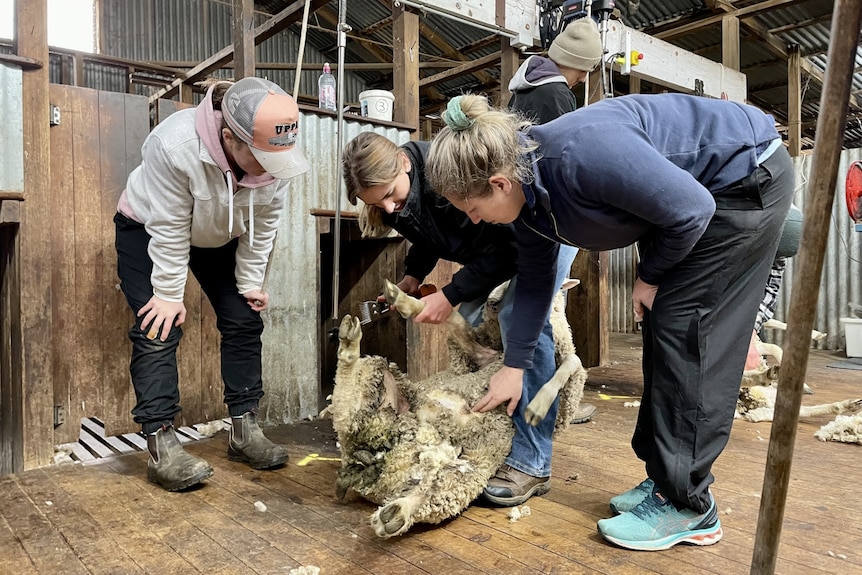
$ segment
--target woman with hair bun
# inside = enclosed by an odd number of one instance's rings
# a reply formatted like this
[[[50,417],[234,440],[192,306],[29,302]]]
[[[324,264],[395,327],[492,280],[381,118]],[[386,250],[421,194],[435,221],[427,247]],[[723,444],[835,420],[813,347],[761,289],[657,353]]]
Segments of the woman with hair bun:
[[[644,390],[632,447],[645,466],[647,479],[609,502],[615,517],[598,521],[598,531],[610,542],[637,550],[662,550],[682,542],[704,545],[716,543],[723,534],[710,486],[715,481],[710,468],[727,444],[751,330],[794,190],[793,165],[770,116],[749,105],[677,94],[627,96],[608,99],[532,128],[511,112],[492,108],[485,97],[470,95],[453,98],[443,116],[446,125],[433,140],[426,167],[433,187],[475,222],[514,223],[519,255],[513,321],[502,369],[491,378],[489,393],[473,409],[484,411],[520,397],[523,368],[529,364],[542,321],[550,308],[556,249],[562,244],[594,250],[608,250],[637,244],[641,256],[631,300],[637,320],[642,321]]]

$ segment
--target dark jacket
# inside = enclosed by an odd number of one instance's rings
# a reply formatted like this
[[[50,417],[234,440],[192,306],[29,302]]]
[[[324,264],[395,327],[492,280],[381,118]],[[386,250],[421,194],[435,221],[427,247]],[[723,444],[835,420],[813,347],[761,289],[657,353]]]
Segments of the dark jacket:
[[[512,226],[502,226],[485,223],[473,224],[469,217],[433,191],[425,178],[425,160],[430,146],[429,142],[410,142],[401,147],[413,165],[409,175],[411,186],[406,204],[400,212],[383,215],[383,222],[396,230],[412,243],[405,258],[405,273],[422,281],[433,269],[440,258],[465,265],[462,269],[455,273],[450,284],[441,290],[453,306],[485,296],[494,288],[515,275],[517,252]]]
[[[562,76],[558,66],[548,58],[537,56],[531,56],[524,61],[518,69],[509,84],[509,90],[513,93],[509,103],[509,108],[518,111],[538,124],[543,124],[576,109],[576,101],[574,95],[568,86],[566,79]]]
[[[519,276],[512,321],[520,329],[508,335],[505,364],[515,367],[529,366],[537,338],[552,300],[557,243],[564,243],[592,250],[610,250],[639,242],[641,260],[637,269],[638,277],[647,283],[660,286],[663,274],[681,262],[704,233],[715,211],[715,197],[756,170],[758,156],[778,137],[773,118],[753,107],[738,103],[677,94],[633,95],[604,100],[544,125],[531,127],[529,134],[540,146],[530,157],[534,181],[523,185],[526,203],[515,225],[519,254]]]

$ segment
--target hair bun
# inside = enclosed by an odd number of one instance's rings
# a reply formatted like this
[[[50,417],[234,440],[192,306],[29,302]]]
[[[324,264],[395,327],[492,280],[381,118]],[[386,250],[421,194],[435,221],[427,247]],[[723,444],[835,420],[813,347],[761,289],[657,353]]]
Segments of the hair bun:
[[[461,107],[462,96],[456,96],[448,102],[446,111],[442,114],[442,118],[446,125],[452,130],[457,132],[465,130],[469,128],[474,124],[475,120],[467,117]]]

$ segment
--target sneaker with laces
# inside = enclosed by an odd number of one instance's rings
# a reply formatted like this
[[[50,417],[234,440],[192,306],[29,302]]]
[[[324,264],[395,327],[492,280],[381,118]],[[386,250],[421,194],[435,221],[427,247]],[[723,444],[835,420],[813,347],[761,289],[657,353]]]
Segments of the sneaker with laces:
[[[550,477],[535,477],[511,467],[507,464],[503,464],[489,481],[483,492],[483,497],[493,504],[506,507],[521,505],[533,496],[539,496],[548,492],[550,488]]]
[[[653,479],[647,478],[635,487],[623,493],[612,498],[609,503],[611,511],[615,514],[631,511],[633,509],[653,492],[654,484]]]
[[[710,493],[711,505],[703,515],[689,508],[678,508],[654,486],[650,495],[630,511],[612,518],[598,521],[598,530],[605,539],[621,547],[635,550],[654,551],[667,549],[679,543],[686,543],[703,546],[717,543],[723,535],[715,501]]]

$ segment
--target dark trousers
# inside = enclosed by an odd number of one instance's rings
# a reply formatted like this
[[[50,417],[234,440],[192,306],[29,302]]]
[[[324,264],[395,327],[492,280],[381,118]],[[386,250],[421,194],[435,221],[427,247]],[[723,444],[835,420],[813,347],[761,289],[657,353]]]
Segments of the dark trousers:
[[[785,148],[781,147],[748,177],[716,197],[716,212],[705,232],[689,254],[662,278],[652,309],[643,316],[643,357],[644,391],[632,445],[637,456],[645,462],[647,474],[672,501],[703,513],[711,505],[707,489],[714,479],[710,469],[728,442],[745,359],[756,315],[794,190],[793,165]]]
[[[217,327],[221,335],[221,369],[224,386],[224,400],[231,416],[238,416],[256,407],[263,394],[262,381],[262,341],[263,323],[259,313],[252,310],[237,289],[235,275],[235,256],[238,240],[234,239],[224,246],[210,249],[191,247],[189,266],[211,303],[217,316]],[[141,424],[145,433],[155,432],[164,422],[171,421],[181,411],[176,352],[182,336],[182,327],[172,326],[166,341],[149,340],[141,326],[141,318],[137,318],[129,332],[132,348],[130,370],[137,401],[133,412],[135,422]],[[153,296],[151,277],[153,264],[148,253],[150,238],[143,225],[119,213],[114,216],[120,285],[132,310],[136,314]]]

